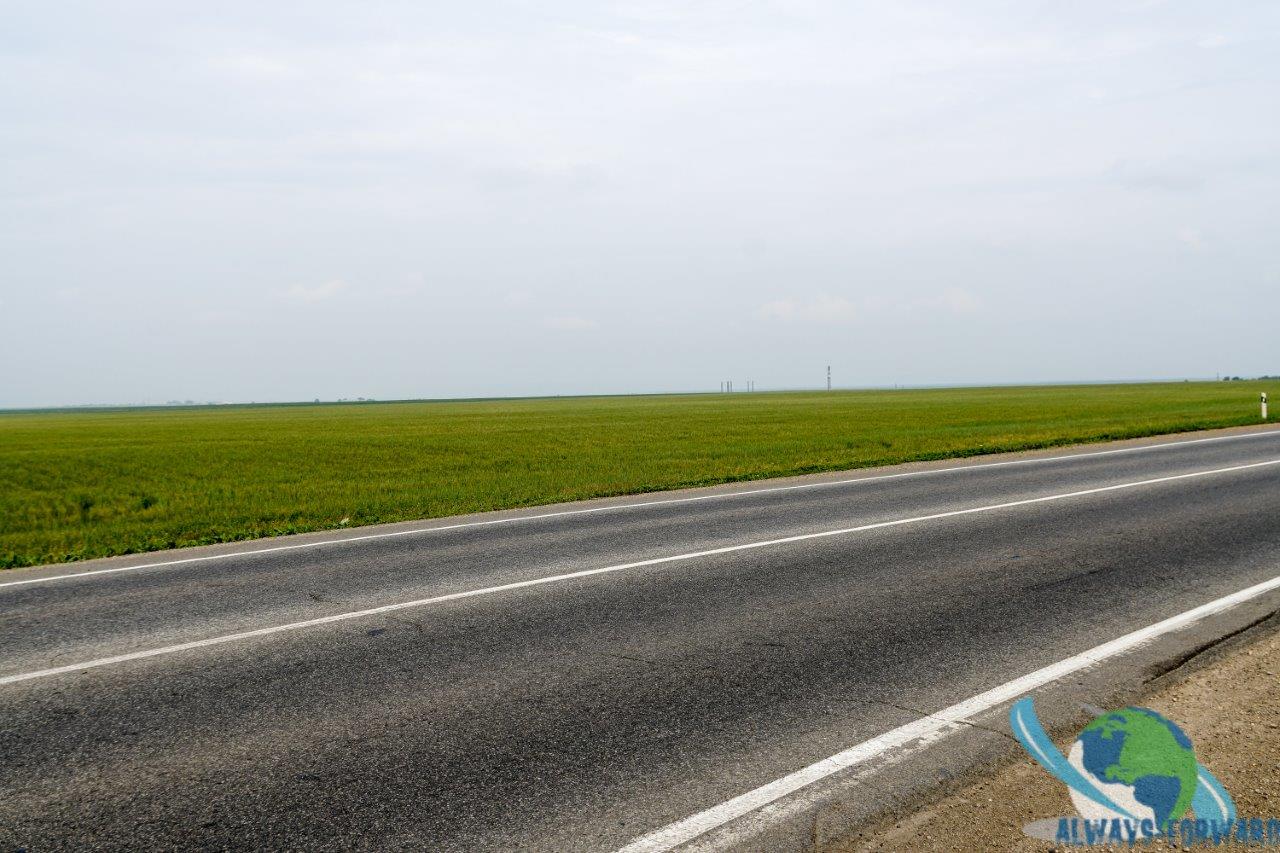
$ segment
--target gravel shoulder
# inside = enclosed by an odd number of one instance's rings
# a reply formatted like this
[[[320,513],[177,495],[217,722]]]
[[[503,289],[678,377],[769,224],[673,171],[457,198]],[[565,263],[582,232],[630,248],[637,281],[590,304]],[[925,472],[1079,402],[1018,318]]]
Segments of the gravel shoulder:
[[[1153,708],[1179,724],[1195,744],[1198,760],[1215,774],[1235,799],[1240,816],[1280,817],[1280,622],[1276,618],[1218,649],[1186,670],[1170,674],[1156,690],[1134,703]],[[867,827],[861,832],[819,847],[826,852],[907,850],[936,851],[967,849],[1022,851],[1077,850],[1026,837],[1021,827],[1033,821],[1075,813],[1065,788],[1029,758],[1025,757],[907,814],[900,814]],[[1065,751],[1073,733],[1061,733],[1053,739]],[[1170,849],[1166,843],[1156,843],[1140,849]]]

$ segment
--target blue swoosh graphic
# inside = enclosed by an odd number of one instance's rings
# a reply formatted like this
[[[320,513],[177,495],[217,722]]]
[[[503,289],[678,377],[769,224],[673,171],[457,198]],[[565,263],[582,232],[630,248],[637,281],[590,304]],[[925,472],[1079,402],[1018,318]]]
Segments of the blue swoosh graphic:
[[[1086,777],[1073,767],[1052,742],[1036,717],[1031,697],[1018,700],[1010,710],[1010,722],[1014,735],[1032,757],[1057,779],[1087,798],[1131,820],[1136,820],[1135,816],[1112,801]],[[1197,785],[1197,797],[1201,789]]]
[[[1237,814],[1233,799],[1213,774],[1202,765],[1198,765],[1198,784],[1191,804],[1197,818],[1230,822],[1235,821]]]

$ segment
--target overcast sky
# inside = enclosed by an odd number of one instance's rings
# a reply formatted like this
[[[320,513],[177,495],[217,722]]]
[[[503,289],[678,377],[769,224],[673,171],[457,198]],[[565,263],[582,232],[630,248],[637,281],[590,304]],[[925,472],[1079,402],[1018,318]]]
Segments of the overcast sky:
[[[930,384],[1280,373],[1280,4],[1273,2],[812,2],[132,3],[2,2],[0,10],[0,406],[109,402],[433,397],[715,389],[723,378],[765,387],[817,386],[831,363],[837,385]]]

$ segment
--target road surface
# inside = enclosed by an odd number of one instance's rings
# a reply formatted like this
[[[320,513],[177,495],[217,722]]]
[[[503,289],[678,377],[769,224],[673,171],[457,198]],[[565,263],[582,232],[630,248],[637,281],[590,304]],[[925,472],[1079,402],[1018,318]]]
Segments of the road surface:
[[[286,848],[610,850],[905,723],[1137,628],[1280,574],[1280,431],[1100,447],[791,481],[783,489],[767,483],[216,548],[0,574],[0,849]]]

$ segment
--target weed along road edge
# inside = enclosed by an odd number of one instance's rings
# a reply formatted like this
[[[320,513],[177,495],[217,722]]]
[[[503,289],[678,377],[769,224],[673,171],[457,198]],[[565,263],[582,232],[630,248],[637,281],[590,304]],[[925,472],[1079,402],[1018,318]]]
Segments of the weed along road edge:
[[[853,823],[1010,745],[995,729],[1004,703],[1030,690],[1048,724],[1086,700],[1099,704],[1142,683],[1153,668],[1280,607],[1275,511],[1280,502],[1280,432],[1264,428],[756,484],[466,519],[411,530],[310,535],[289,548],[253,543],[6,573],[0,586],[0,752],[9,771],[0,782],[0,844],[30,848],[248,847],[604,850],[703,847],[802,849],[813,840],[815,821]]]

